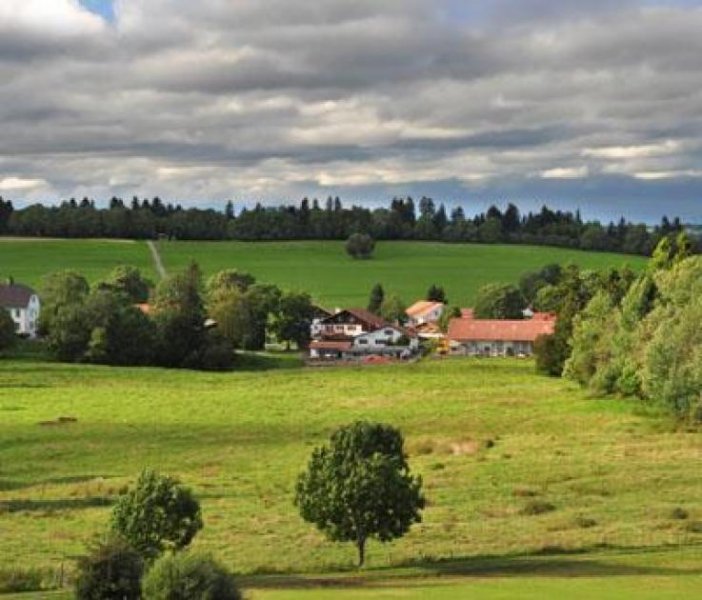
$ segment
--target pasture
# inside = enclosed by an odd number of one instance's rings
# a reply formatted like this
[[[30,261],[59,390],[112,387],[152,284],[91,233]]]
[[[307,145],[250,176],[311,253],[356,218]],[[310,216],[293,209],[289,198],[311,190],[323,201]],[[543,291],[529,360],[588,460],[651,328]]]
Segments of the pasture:
[[[445,286],[450,302],[465,306],[471,304],[480,286],[493,282],[516,282],[522,273],[540,268],[549,263],[575,263],[585,268],[600,269],[629,265],[635,269],[642,269],[646,261],[642,257],[528,246],[484,245],[458,245],[416,242],[378,242],[374,259],[356,262],[346,255],[342,242],[177,242],[158,243],[163,262],[168,272],[183,268],[192,260],[198,261],[206,276],[230,267],[250,272],[263,282],[274,283],[286,289],[307,291],[321,304],[332,308],[338,306],[366,306],[371,286],[379,282],[383,284],[387,293],[397,293],[408,303],[425,295],[429,286],[434,283]],[[55,240],[0,238],[0,281],[12,276],[18,281],[37,286],[44,275],[53,271],[69,268],[82,272],[90,282],[103,277],[116,265],[129,264],[139,267],[148,277],[156,281],[157,275],[146,242],[103,240]]]
[[[122,240],[63,240],[28,238],[0,238],[0,281],[4,281],[11,276],[17,281],[36,287],[46,274],[63,269],[72,269],[79,272],[92,282],[105,276],[116,266],[122,264],[131,264],[141,269],[145,276],[155,281],[156,275],[146,242]]]
[[[110,504],[146,465],[180,477],[202,500],[205,525],[194,546],[213,553],[246,578],[256,598],[275,600],[323,597],[328,586],[340,586],[339,597],[372,597],[505,598],[522,591],[534,597],[593,597],[587,591],[600,590],[596,597],[643,597],[656,588],[666,597],[686,594],[700,583],[700,571],[692,555],[702,539],[702,492],[698,471],[702,442],[698,433],[679,431],[669,419],[629,401],[590,399],[568,382],[535,376],[531,361],[448,359],[373,368],[282,369],[214,374],[53,364],[29,359],[0,361],[0,559],[3,568],[34,567],[53,572],[71,562],[108,523]],[[292,504],[292,487],[312,448],[322,442],[337,425],[361,418],[386,421],[403,428],[412,467],[423,476],[428,503],[423,522],[403,539],[386,546],[370,542],[368,570],[353,572],[354,548],[329,542],[299,518]]]
[[[515,283],[524,272],[538,269],[549,263],[577,264],[585,268],[602,269],[627,265],[640,270],[646,262],[642,257],[531,246],[452,244],[420,242],[378,242],[372,260],[354,260],[346,255],[343,242],[325,241],[304,242],[163,242],[158,245],[167,270],[182,269],[192,260],[196,261],[207,275],[228,268],[235,268],[249,272],[262,281],[276,284],[286,289],[309,292],[319,303],[330,308],[345,306],[366,306],[372,285],[382,283],[387,293],[396,293],[408,303],[424,296],[429,286],[434,283],[445,286],[450,302],[464,306],[471,305],[479,288],[484,284],[498,282]]]

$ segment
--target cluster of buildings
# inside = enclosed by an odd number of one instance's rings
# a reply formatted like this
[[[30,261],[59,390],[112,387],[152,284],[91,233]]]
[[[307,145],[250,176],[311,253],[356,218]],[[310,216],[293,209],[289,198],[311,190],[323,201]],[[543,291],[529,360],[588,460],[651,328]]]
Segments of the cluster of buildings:
[[[309,354],[310,360],[366,360],[372,356],[394,359],[409,359],[419,352],[421,341],[434,341],[442,354],[473,356],[510,356],[525,357],[533,354],[535,341],[541,336],[554,334],[556,319],[554,314],[525,311],[524,319],[512,320],[476,319],[471,309],[463,309],[460,316],[449,319],[447,331],[443,331],[439,324],[446,307],[442,302],[418,301],[406,310],[406,326],[388,322],[368,310],[357,308],[346,309],[329,312],[320,309],[311,327],[311,340]]]
[[[340,309],[332,312],[319,308],[311,325],[311,342],[309,346],[309,357],[312,361],[371,360],[406,360],[418,355],[421,341],[433,341],[442,354],[473,356],[529,356],[533,354],[535,341],[541,336],[554,334],[556,319],[554,314],[525,311],[525,318],[518,320],[496,320],[476,319],[471,309],[463,309],[460,316],[449,319],[446,332],[438,325],[447,307],[442,302],[418,301],[406,310],[406,324],[391,323],[366,309],[358,308]],[[0,286],[0,309],[5,309],[13,320],[17,335],[33,338],[37,336],[40,302],[35,290],[10,280]]]

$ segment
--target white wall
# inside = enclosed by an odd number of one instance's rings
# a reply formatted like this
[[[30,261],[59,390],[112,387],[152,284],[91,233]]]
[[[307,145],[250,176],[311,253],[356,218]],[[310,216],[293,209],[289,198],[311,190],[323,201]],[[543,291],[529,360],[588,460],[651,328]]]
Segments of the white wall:
[[[27,308],[15,309],[9,309],[10,314],[17,327],[16,332],[22,335],[27,335],[31,337],[36,337],[40,312],[40,303],[37,295],[32,295]]]
[[[460,342],[452,341],[450,347],[453,354],[472,356],[517,356],[524,355],[529,356],[533,354],[533,342],[511,341],[500,342],[492,341],[482,341]]]
[[[386,327],[356,337],[353,341],[353,351],[361,352],[376,353],[384,351],[390,351],[396,349],[400,352],[404,346],[395,346],[399,340],[407,334],[393,327]],[[415,337],[410,339],[409,348],[413,350],[417,349],[420,341]]]

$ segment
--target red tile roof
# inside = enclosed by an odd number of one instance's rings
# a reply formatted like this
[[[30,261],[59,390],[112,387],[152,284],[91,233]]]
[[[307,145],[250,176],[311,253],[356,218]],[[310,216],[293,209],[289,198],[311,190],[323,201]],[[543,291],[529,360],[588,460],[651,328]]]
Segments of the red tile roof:
[[[535,312],[531,318],[532,320],[539,321],[555,321],[557,317],[556,313],[539,312]]]
[[[486,320],[458,318],[449,321],[448,338],[454,341],[535,341],[540,335],[553,335],[555,328],[555,320],[534,319],[530,320]]]
[[[461,318],[468,319],[473,319],[474,317],[474,309],[470,308],[462,308],[461,311]]]

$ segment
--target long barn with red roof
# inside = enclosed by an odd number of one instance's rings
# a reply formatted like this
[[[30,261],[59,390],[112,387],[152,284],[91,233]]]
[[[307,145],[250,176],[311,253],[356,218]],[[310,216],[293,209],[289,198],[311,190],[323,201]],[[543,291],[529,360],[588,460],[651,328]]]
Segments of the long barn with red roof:
[[[449,348],[452,354],[475,356],[529,356],[533,353],[534,343],[541,336],[554,334],[556,321],[555,316],[541,313],[538,318],[519,320],[489,320],[469,318],[455,318],[450,321],[448,331]]]

